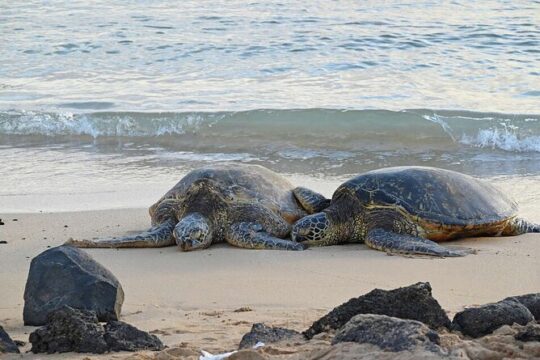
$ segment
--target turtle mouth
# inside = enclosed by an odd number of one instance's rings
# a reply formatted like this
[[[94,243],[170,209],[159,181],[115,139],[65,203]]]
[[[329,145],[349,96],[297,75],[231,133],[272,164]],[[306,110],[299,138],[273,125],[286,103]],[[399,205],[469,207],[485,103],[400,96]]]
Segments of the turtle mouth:
[[[206,219],[199,214],[195,213],[187,216],[180,220],[173,231],[173,236],[179,248],[183,251],[189,251],[194,250],[208,246],[211,242],[211,234],[210,227]]]
[[[201,247],[203,243],[197,240],[190,240],[184,239],[186,240],[178,241],[177,240],[177,245],[179,246],[182,251],[189,251],[194,250]]]
[[[188,251],[195,250],[204,246],[204,240],[206,237],[206,233],[199,229],[194,230],[190,231],[188,236],[182,236],[181,234],[176,236],[176,242],[182,251]]]

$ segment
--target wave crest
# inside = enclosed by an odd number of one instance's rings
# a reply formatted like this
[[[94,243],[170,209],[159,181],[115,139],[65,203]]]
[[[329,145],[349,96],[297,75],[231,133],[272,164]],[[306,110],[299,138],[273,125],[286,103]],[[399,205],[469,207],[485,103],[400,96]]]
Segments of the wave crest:
[[[174,142],[197,146],[201,144],[208,147],[237,148],[241,145],[249,147],[269,147],[281,151],[281,147],[320,152],[324,150],[361,152],[366,150],[383,151],[402,148],[445,149],[451,151],[458,146],[515,152],[540,152],[540,116],[450,111],[418,110],[394,111],[376,110],[290,109],[286,110],[254,110],[238,112],[207,112],[163,113],[111,112],[82,113],[23,111],[0,112],[0,135],[64,136],[127,137],[173,138]]]
[[[184,134],[188,131],[197,129],[200,124],[206,120],[204,116],[196,114],[168,114],[124,113],[102,113],[76,114],[68,112],[59,112],[55,113],[28,111],[11,111],[0,113],[0,134],[57,136],[70,135],[90,136],[96,138],[101,136],[122,137],[132,137],[172,135]]]
[[[480,130],[476,136],[472,137],[467,135],[463,135],[459,142],[463,144],[483,148],[499,149],[501,150],[513,152],[540,152],[540,136],[532,136],[520,138],[515,132],[506,128],[500,129],[496,128],[492,129]]]

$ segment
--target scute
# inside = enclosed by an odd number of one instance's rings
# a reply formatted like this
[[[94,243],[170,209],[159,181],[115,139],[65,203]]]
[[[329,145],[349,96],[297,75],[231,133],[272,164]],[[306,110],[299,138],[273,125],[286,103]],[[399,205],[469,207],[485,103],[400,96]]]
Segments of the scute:
[[[221,189],[227,190],[237,195],[240,201],[250,202],[253,201],[272,201],[278,207],[282,209],[292,209],[296,207],[296,202],[291,192],[294,187],[291,183],[279,175],[264,167],[257,165],[240,164],[236,163],[232,164],[218,164],[197,169],[192,171],[185,176],[154,205],[155,206],[164,200],[172,198],[179,199],[183,198],[193,183],[202,179],[210,179],[219,184]]]
[[[360,175],[346,182],[338,188],[334,194],[334,199],[345,193],[353,193],[364,203],[372,206],[377,205],[403,207],[407,212],[424,220],[447,225],[480,225],[499,221],[514,216],[517,211],[517,205],[500,191],[491,185],[473,177],[452,171],[434,168],[413,166],[415,167],[395,167],[371,171]]]

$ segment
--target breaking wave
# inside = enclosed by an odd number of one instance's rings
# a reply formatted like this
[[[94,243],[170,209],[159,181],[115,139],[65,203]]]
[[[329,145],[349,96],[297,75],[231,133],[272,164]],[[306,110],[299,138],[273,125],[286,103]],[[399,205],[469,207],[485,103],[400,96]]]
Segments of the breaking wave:
[[[457,145],[488,150],[496,149],[508,152],[540,152],[540,115],[527,115],[487,113],[456,111],[412,110],[397,111],[375,110],[292,109],[288,110],[254,110],[235,112],[206,112],[164,113],[118,112],[72,113],[68,112],[0,111],[0,135],[18,135],[56,137],[60,136],[104,137],[173,138],[177,141],[218,146],[238,146],[242,143],[255,147],[260,146],[274,146],[288,156],[300,156],[307,151],[322,153],[328,150],[341,151],[344,157],[348,151],[357,151],[367,148],[385,149],[402,147],[449,148]],[[283,144],[287,145],[285,150],[279,148]]]
[[[485,148],[499,149],[507,151],[522,152],[540,152],[540,136],[530,136],[521,138],[513,130],[495,128],[495,129],[480,130],[474,138],[464,134],[460,141],[462,144]]]

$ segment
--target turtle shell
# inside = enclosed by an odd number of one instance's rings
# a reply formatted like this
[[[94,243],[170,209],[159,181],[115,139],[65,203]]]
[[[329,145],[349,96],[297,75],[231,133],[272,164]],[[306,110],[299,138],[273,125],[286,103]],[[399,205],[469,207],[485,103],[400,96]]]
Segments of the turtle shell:
[[[292,192],[294,186],[286,179],[280,175],[262,166],[256,165],[233,163],[235,164],[220,164],[199,168],[190,172],[185,176],[156,203],[151,207],[154,207],[164,200],[173,198],[179,200],[183,199],[194,182],[204,179],[210,179],[218,185],[218,188],[224,192],[225,197],[237,202],[255,202],[262,203],[274,211],[298,213],[298,205]]]
[[[339,187],[334,194],[334,200],[345,192],[354,194],[364,205],[375,207],[380,206],[401,207],[410,214],[428,222],[449,225],[466,226],[487,224],[501,221],[516,215],[517,205],[498,189],[488,183],[470,176],[456,172],[437,168],[412,166],[386,168],[372,171],[362,174],[346,182]]]

